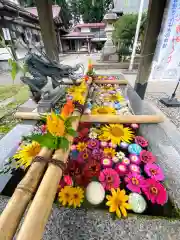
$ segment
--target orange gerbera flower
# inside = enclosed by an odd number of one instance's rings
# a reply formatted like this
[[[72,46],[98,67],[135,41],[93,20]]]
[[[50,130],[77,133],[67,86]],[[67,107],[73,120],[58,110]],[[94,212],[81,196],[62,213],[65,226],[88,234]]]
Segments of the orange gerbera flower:
[[[74,108],[73,101],[71,100],[67,100],[66,104],[64,106],[61,111],[61,115],[65,118],[69,117],[74,110]]]

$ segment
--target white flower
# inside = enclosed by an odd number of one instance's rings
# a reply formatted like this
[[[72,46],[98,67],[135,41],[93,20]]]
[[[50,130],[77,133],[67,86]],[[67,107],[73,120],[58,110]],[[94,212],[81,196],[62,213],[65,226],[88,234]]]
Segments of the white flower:
[[[119,158],[118,157],[114,157],[113,156],[112,161],[115,163],[119,162]]]
[[[116,155],[118,159],[122,160],[125,156],[125,154],[124,153],[120,151],[120,153],[119,151]]]
[[[98,135],[96,132],[90,132],[89,134],[89,138],[94,139],[96,139]]]
[[[105,192],[104,188],[101,183],[95,181],[91,181],[93,182],[89,183],[86,189],[86,197],[89,203],[93,204],[91,205],[97,205],[104,201],[105,196]]]
[[[145,200],[142,195],[141,195],[137,193],[132,193],[130,194],[129,195],[129,199],[128,201],[131,206],[132,210],[136,213],[143,213],[145,210],[147,206],[147,204]]]

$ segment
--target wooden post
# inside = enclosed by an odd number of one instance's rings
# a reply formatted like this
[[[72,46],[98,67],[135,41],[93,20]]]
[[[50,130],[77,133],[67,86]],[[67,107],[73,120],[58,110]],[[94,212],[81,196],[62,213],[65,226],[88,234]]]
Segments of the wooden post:
[[[147,15],[148,20],[147,21],[146,31],[144,40],[141,55],[141,59],[139,68],[138,73],[135,84],[135,89],[139,96],[143,99],[144,99],[145,94],[151,69],[151,66],[154,54],[156,47],[157,41],[161,26],[164,11],[166,2],[166,0],[156,1],[158,0],[150,0],[149,2],[148,17]]]
[[[62,170],[57,166],[50,163],[36,194],[27,214],[25,218],[16,240],[38,240],[42,239],[43,232],[47,221],[51,211],[53,202],[57,191],[59,182],[62,176]],[[68,156],[70,151],[70,148],[65,152],[61,149],[55,151],[53,158],[60,161],[67,162]],[[72,124],[73,130],[77,130],[81,114],[76,110],[73,115],[78,117]],[[69,136],[68,139],[70,141],[70,147],[73,140],[73,137]],[[87,97],[88,89],[85,94],[85,98]]]
[[[52,2],[49,0],[36,0],[36,4],[38,12],[39,20],[41,29],[42,37],[43,40],[46,53],[51,60],[54,60],[59,61],[59,57],[58,52],[56,35],[55,31],[54,26],[52,11]]]

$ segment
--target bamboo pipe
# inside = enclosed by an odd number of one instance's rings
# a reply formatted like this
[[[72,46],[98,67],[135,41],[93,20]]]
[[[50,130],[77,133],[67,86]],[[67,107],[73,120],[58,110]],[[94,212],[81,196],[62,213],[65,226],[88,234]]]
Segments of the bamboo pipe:
[[[88,122],[105,123],[142,123],[160,123],[164,121],[164,116],[162,115],[82,115],[81,120],[81,122]]]
[[[99,84],[114,84],[123,85],[127,85],[128,83],[129,82],[125,79],[121,80],[95,80],[92,82]]]
[[[102,119],[102,115],[82,115],[80,122],[90,122],[109,123],[159,123],[164,121],[164,119],[163,115],[103,115],[103,117]],[[17,112],[15,116],[17,117],[15,118],[26,119],[34,119],[38,120],[42,117],[36,112]]]
[[[19,240],[38,240],[42,239],[42,237],[46,223],[50,214],[55,196],[57,191],[59,182],[62,176],[62,171],[59,167],[54,165],[50,163],[43,178],[39,187],[32,203],[28,211],[21,228],[18,235],[16,239]],[[73,137],[68,135],[68,139],[70,143],[68,150],[65,152],[61,149],[56,150],[54,154],[52,158],[66,163],[69,155],[70,150],[70,146],[73,141]],[[76,110],[73,115],[78,117],[72,124],[72,129],[77,130],[81,114]],[[85,94],[85,98],[87,99],[88,89]]]
[[[0,239],[3,240],[11,240],[13,237],[19,224],[24,213],[32,197],[35,192],[39,182],[45,169],[46,163],[34,162],[30,167],[28,171],[25,176],[18,185],[9,201],[5,208],[0,217]],[[50,150],[46,148],[42,148],[38,156],[49,158],[50,158],[52,154],[52,150]]]

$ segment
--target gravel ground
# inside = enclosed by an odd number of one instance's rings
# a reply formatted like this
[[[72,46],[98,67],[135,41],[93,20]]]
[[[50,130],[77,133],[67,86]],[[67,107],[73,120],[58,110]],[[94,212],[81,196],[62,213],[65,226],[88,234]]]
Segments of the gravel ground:
[[[165,93],[147,93],[145,99],[150,101],[156,105],[171,121],[175,124],[179,131],[180,129],[180,107],[175,108],[171,107],[169,107],[169,108],[165,106],[161,103],[159,101],[160,98],[164,97],[168,97],[169,96]]]

